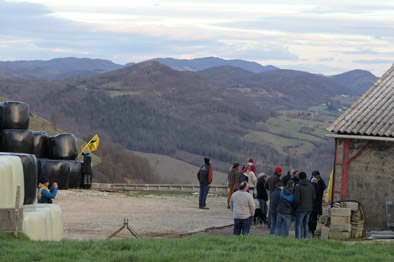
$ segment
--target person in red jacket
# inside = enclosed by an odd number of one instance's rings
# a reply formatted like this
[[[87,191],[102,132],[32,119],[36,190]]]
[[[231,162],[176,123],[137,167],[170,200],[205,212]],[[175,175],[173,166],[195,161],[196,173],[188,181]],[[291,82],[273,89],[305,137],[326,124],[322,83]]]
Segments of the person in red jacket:
[[[204,160],[205,164],[198,170],[197,175],[198,180],[200,184],[199,209],[209,209],[206,205],[206,200],[210,187],[211,182],[212,184],[212,173],[211,160],[208,158],[204,158]]]
[[[255,173],[254,174],[258,175],[257,174],[256,167],[253,163],[254,163],[254,160],[250,158],[248,161],[248,162],[251,166],[251,171]],[[244,172],[245,166],[246,164],[242,166],[241,172]]]

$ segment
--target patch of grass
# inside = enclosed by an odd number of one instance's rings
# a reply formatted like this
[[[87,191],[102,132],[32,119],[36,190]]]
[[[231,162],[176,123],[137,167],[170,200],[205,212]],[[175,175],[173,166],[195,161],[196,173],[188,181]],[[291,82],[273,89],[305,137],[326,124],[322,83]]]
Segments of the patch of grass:
[[[136,95],[142,93],[140,92],[128,91],[124,92],[120,91],[108,91],[108,92],[110,96],[111,97],[115,97],[125,95]]]
[[[199,166],[195,166],[175,158],[159,154],[138,152],[139,151],[131,151],[137,155],[148,159],[151,166],[160,177],[164,181],[169,181],[165,183],[172,184],[176,183],[183,184],[198,184],[196,176]],[[217,185],[227,183],[227,174],[216,170],[213,170],[213,184]]]
[[[58,242],[17,240],[6,240],[0,239],[0,261],[111,261],[167,261],[171,262],[180,261],[216,261],[276,261],[280,262],[293,261],[334,261],[360,262],[367,261],[393,261],[394,255],[394,244],[370,243],[356,243],[352,245],[347,245],[341,242],[326,240],[298,240],[285,238],[252,236],[246,237],[218,237],[202,234],[199,234],[184,238],[162,239],[142,239],[138,240],[134,239],[91,241],[78,241],[66,240]]]
[[[296,139],[288,138],[278,135],[270,134],[272,133],[254,131],[247,134],[242,138],[247,141],[264,145],[264,144],[268,144],[280,152],[283,152],[283,147],[290,147],[296,149],[297,152],[301,153],[306,153],[311,151],[315,147],[309,142]]]

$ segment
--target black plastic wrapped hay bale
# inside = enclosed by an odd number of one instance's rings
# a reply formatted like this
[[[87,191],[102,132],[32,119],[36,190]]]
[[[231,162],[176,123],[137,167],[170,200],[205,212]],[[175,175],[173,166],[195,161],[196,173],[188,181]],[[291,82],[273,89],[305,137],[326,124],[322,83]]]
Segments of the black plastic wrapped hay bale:
[[[34,142],[33,149],[33,154],[38,158],[48,158],[49,154],[48,141],[48,137],[46,132],[42,131],[32,131],[33,135]]]
[[[13,153],[0,153],[0,156],[9,155],[16,156],[20,158],[22,163],[24,175],[24,199],[23,204],[26,205],[30,204],[34,204],[34,203],[36,199],[38,175],[37,164],[37,160],[35,156],[31,154]]]
[[[68,189],[70,178],[70,166],[69,161],[63,160],[57,160],[39,159],[38,162],[38,179],[39,179],[44,176],[48,178],[50,183],[50,186],[53,182],[57,182],[59,190],[60,189]]]
[[[81,182],[82,178],[81,173],[81,162],[76,160],[72,161],[68,161],[70,166],[70,173],[69,188],[81,188]]]
[[[30,108],[28,104],[22,102],[14,101],[4,102],[0,103],[1,128],[2,129],[25,129],[25,130],[29,128],[29,120]]]
[[[49,158],[51,159],[66,160],[74,160],[77,158],[78,154],[78,150],[77,141],[76,137],[72,134],[64,133],[66,134],[61,134],[54,136],[52,136],[48,137],[49,153]]]
[[[0,151],[3,152],[10,152],[21,153],[32,154],[33,152],[34,142],[33,135],[32,131],[28,130],[12,129],[5,129],[1,131],[2,135],[1,138]]]

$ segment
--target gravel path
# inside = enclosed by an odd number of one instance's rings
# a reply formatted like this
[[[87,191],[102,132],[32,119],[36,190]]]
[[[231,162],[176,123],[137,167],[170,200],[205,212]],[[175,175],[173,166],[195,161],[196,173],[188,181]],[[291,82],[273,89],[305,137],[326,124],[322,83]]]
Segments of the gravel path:
[[[136,192],[126,193],[112,193],[96,191],[70,190],[60,190],[57,197],[54,202],[62,208],[64,228],[64,239],[104,239],[123,226],[123,222],[125,218],[129,220],[129,225],[142,237],[171,237],[191,233],[204,231],[205,229],[213,227],[221,227],[233,224],[232,212],[227,208],[226,197],[222,196],[208,195],[207,204],[210,208],[209,210],[198,209],[198,194],[152,194]],[[126,237],[131,237],[130,233],[125,229],[117,236],[121,238]]]

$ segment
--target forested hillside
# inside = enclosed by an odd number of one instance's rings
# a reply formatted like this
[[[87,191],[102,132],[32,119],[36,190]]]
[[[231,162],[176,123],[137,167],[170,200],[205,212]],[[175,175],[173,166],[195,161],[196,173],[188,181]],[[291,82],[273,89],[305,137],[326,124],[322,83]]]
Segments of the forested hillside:
[[[233,160],[242,162],[251,157],[256,159],[257,169],[271,174],[273,166],[280,165],[285,168],[300,168],[310,171],[319,167],[327,174],[332,166],[332,147],[330,141],[324,138],[325,127],[339,114],[336,108],[348,106],[354,98],[352,90],[325,77],[303,72],[288,70],[277,70],[260,73],[253,73],[237,68],[228,66],[213,68],[199,72],[183,72],[174,70],[157,62],[147,62],[90,77],[51,82],[38,80],[10,79],[0,80],[0,93],[10,99],[24,101],[30,104],[33,111],[59,126],[82,137],[92,133],[99,133],[103,140],[117,143],[131,150],[164,154],[183,160],[195,165],[201,165],[203,155],[212,158],[217,169],[226,171]]]

